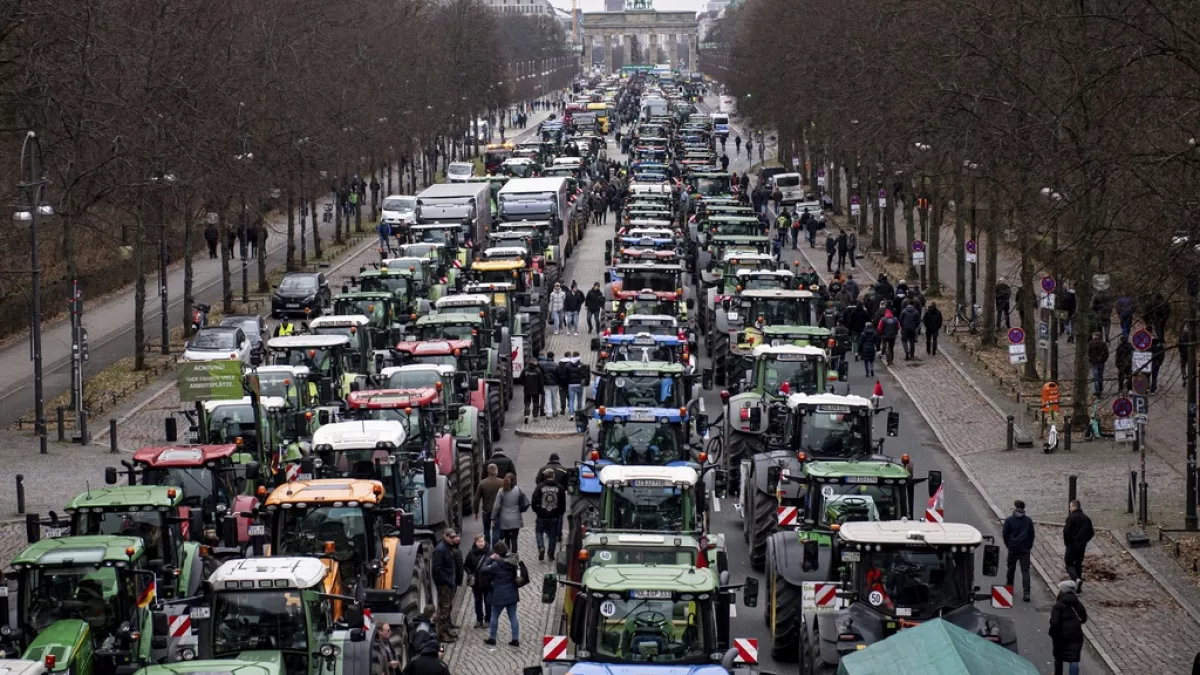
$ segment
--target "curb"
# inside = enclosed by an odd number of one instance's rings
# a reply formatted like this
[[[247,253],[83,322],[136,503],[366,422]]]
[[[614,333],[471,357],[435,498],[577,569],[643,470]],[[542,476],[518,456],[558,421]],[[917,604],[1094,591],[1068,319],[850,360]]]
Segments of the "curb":
[[[578,438],[585,435],[575,431],[552,432],[552,431],[541,432],[535,431],[527,431],[519,429],[513,429],[514,435],[525,438],[542,439],[555,439]]]

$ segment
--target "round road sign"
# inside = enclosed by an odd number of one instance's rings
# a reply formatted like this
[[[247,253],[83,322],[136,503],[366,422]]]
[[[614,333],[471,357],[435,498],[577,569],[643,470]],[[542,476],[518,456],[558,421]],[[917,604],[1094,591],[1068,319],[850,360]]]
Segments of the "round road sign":
[[[1131,387],[1134,393],[1140,395],[1146,395],[1149,387],[1149,377],[1144,373],[1138,373],[1133,376],[1131,382]]]
[[[851,197],[851,204],[859,204],[861,200],[860,199],[858,195],[855,195]]]
[[[967,253],[973,254],[977,253],[977,245],[975,240],[967,240],[965,247]]]
[[[1115,416],[1121,418],[1129,417],[1133,411],[1133,404],[1130,398],[1124,397],[1118,397],[1113,401],[1112,409]]]
[[[1042,276],[1040,284],[1042,289],[1046,294],[1053,293],[1056,287],[1056,282],[1051,276]]]
[[[1025,332],[1020,328],[1011,328],[1008,332],[1008,338],[1011,344],[1022,344],[1025,338]]]
[[[878,193],[878,197],[881,199],[885,199],[887,197],[887,193],[886,189],[881,188]]]
[[[1140,329],[1132,335],[1131,341],[1134,347],[1140,351],[1146,351],[1150,349],[1152,342],[1152,337],[1150,333],[1144,329]]]
[[[826,175],[824,169],[819,169],[817,174],[819,177],[823,177]]]
[[[913,252],[923,252],[925,249],[925,243],[921,240],[917,239],[912,242],[911,246]]]

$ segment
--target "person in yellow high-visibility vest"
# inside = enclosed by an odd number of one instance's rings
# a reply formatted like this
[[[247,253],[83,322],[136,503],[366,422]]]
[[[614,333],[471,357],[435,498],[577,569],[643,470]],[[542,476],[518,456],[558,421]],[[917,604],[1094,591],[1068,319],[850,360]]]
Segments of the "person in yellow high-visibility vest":
[[[291,319],[285,316],[284,315],[276,327],[273,335],[276,337],[290,336],[295,333],[295,326]]]

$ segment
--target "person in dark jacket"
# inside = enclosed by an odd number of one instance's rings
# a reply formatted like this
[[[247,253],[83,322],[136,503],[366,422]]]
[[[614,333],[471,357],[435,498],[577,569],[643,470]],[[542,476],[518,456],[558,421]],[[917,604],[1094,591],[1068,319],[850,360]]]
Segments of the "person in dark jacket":
[[[888,280],[886,274],[880,274],[874,287],[875,294],[880,301],[890,301],[894,294],[894,288]]]
[[[1096,396],[1102,396],[1104,373],[1105,365],[1109,356],[1109,350],[1106,342],[1099,333],[1094,333],[1088,347],[1087,356],[1091,369],[1094,382],[1093,390]]]
[[[1065,549],[1064,560],[1067,572],[1076,584],[1076,593],[1082,593],[1083,573],[1083,564],[1087,546],[1094,536],[1094,530],[1091,520],[1082,510],[1079,500],[1072,500],[1069,505],[1069,513],[1063,529],[1063,538]]]
[[[836,239],[832,234],[828,234],[825,243],[825,247],[827,258],[827,272],[832,273],[834,272],[833,265],[833,261],[837,251],[837,243]]]
[[[584,298],[584,305],[587,311],[587,327],[589,333],[600,333],[602,329],[600,314],[604,301],[604,295],[598,282],[593,285]]]
[[[852,300],[858,300],[860,293],[860,286],[854,278],[853,274],[848,274],[843,287],[850,296]]]
[[[1014,583],[1016,566],[1020,563],[1023,585],[1023,601],[1030,602],[1030,557],[1035,538],[1035,527],[1033,521],[1025,514],[1025,503],[1021,500],[1015,500],[1013,513],[1005,519],[1002,532],[1003,541],[1008,551],[1006,585],[1012,587]]]
[[[852,344],[852,350],[855,356],[855,360],[859,360],[859,349],[860,337],[864,329],[868,324],[868,317],[865,308],[861,302],[853,302],[843,313],[843,320],[851,334]]]
[[[543,561],[548,551],[551,560],[554,559],[557,542],[561,534],[560,526],[562,517],[565,512],[566,490],[555,482],[555,469],[546,469],[532,495],[531,504],[536,517],[535,526],[535,536],[538,549],[538,560]]]
[[[564,301],[564,315],[566,319],[566,329],[578,337],[578,323],[579,313],[583,308],[585,297],[582,291],[578,289],[576,282],[572,281],[570,290],[568,292]]]
[[[555,361],[553,352],[547,352],[545,359],[539,361],[542,373],[544,392],[544,413],[549,418],[555,417],[563,410],[559,405],[559,400],[557,392],[563,372]]]
[[[209,223],[204,230],[204,237],[208,250],[210,259],[216,259],[218,256],[217,249],[219,242],[219,231],[215,223]]]
[[[561,463],[561,459],[559,453],[551,453],[548,463],[539,469],[536,481],[539,485],[549,479],[565,489],[568,485],[569,476],[571,471]],[[547,470],[552,472],[549,477],[546,475]]]
[[[925,311],[922,320],[926,333],[926,351],[928,355],[937,355],[938,337],[943,324],[943,317],[935,302],[931,302]]]
[[[494,447],[493,453],[488,462],[497,466],[498,472],[498,477],[503,480],[508,475],[513,475],[515,478],[515,464],[513,460],[507,456],[501,447]]]
[[[491,606],[489,595],[482,583],[481,575],[482,569],[489,559],[492,551],[488,543],[488,539],[482,532],[475,536],[474,543],[468,553],[464,563],[464,569],[467,576],[466,584],[472,589],[476,621],[475,628],[479,629],[484,627],[485,620],[490,620]]]
[[[845,267],[848,250],[848,238],[844,229],[840,229],[836,241],[838,260],[837,267],[838,273]]]
[[[540,367],[535,360],[529,360],[523,369],[520,379],[523,387],[524,397],[524,423],[528,425],[531,411],[535,418],[541,416],[540,402],[544,391],[544,378]]]
[[[889,365],[894,361],[894,347],[895,341],[900,332],[901,325],[890,309],[885,309],[883,317],[879,321],[876,327],[876,331],[879,335],[880,341],[884,355]]]
[[[575,365],[572,360],[572,356],[570,352],[564,352],[563,356],[555,367],[555,380],[557,385],[559,398],[557,410],[557,414],[562,415],[566,415],[569,389],[569,384],[571,376],[571,369]]]
[[[1059,583],[1059,593],[1051,612],[1049,630],[1048,632],[1052,640],[1055,664],[1054,671],[1055,675],[1063,675],[1063,664],[1067,665],[1067,670],[1070,675],[1078,675],[1084,639],[1083,624],[1087,622],[1087,612],[1078,597],[1074,581],[1067,580]]]
[[[921,313],[914,303],[908,302],[902,309],[899,317],[902,343],[905,354],[905,360],[911,360],[915,358],[915,347],[918,334],[922,322]]]
[[[1002,320],[1006,329],[1011,327],[1010,320],[1011,304],[1011,288],[1003,278],[997,281],[994,291],[994,300],[996,315],[996,325],[998,329]]]
[[[1151,355],[1150,372],[1150,381],[1149,394],[1155,394],[1157,390],[1157,385],[1158,375],[1162,365],[1165,361],[1166,352],[1163,339],[1156,335],[1152,340],[1150,351]]]
[[[491,588],[492,609],[488,637],[484,644],[495,645],[499,618],[502,612],[508,614],[512,639],[508,644],[519,648],[519,627],[517,609],[519,598],[519,590],[516,585],[519,565],[519,558],[516,553],[509,554],[508,546],[502,541],[495,545],[490,562],[485,565],[482,572],[485,576],[487,585]]]
[[[1068,343],[1074,343],[1075,314],[1077,310],[1077,297],[1074,288],[1066,287],[1060,294],[1059,307],[1065,315],[1061,328],[1062,332],[1066,335]]]
[[[874,376],[874,365],[876,353],[878,349],[879,341],[878,335],[873,326],[867,323],[859,337],[858,353],[863,362],[866,376],[870,377]]]
[[[432,576],[437,591],[438,639],[443,642],[454,642],[457,638],[452,621],[454,596],[463,579],[463,564],[461,559],[456,553],[461,540],[457,531],[451,527],[444,531],[442,541],[436,546],[432,556]]]
[[[1123,334],[1118,337],[1118,344],[1115,350],[1115,364],[1117,372],[1118,385],[1117,392],[1122,393],[1128,392],[1131,387],[1133,348],[1126,335]]]

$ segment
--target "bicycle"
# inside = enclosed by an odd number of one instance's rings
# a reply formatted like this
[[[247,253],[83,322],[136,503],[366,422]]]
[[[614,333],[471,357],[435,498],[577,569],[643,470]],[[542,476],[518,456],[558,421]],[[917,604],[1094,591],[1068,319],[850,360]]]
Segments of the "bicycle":
[[[963,303],[956,303],[956,310],[954,315],[949,322],[946,323],[945,330],[947,334],[952,334],[956,332],[960,325],[965,326],[972,333],[977,332],[979,327],[981,307],[977,304],[971,305],[971,312],[968,317],[966,308]]]

